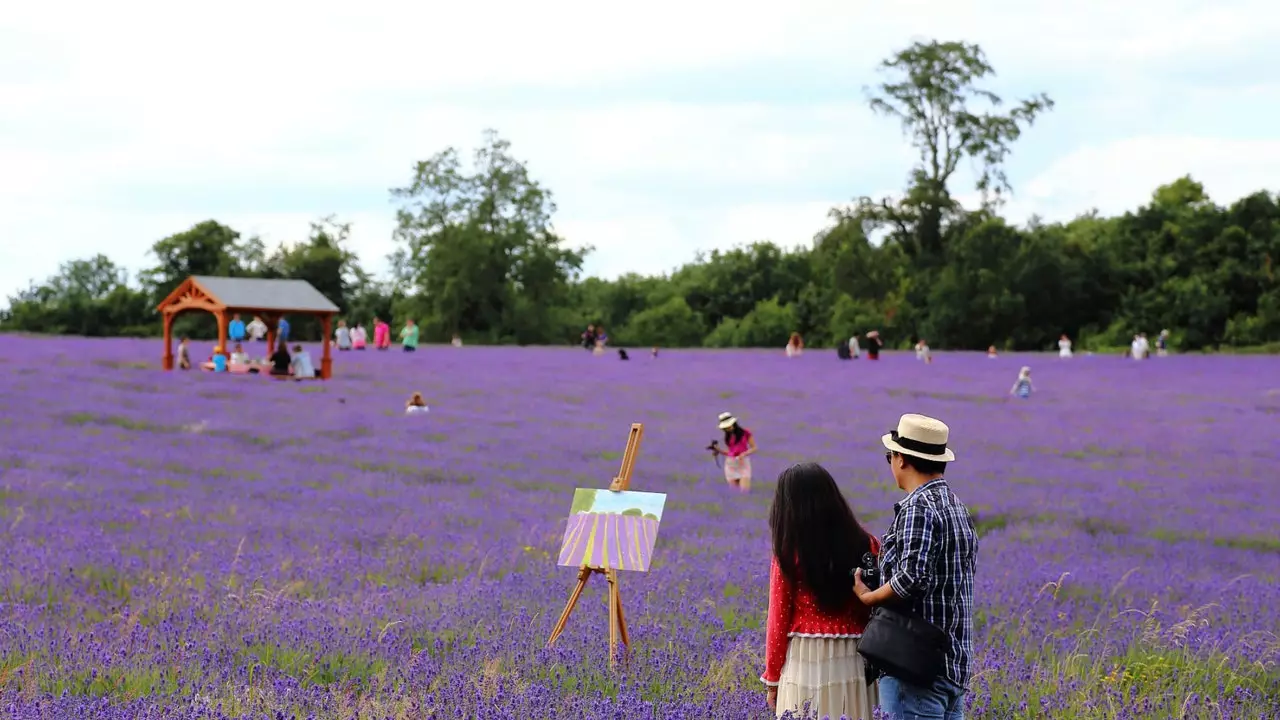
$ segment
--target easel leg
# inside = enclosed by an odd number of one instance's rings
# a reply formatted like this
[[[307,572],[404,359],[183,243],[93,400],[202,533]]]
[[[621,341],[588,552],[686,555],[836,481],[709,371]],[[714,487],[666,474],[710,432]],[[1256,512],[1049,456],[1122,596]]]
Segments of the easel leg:
[[[548,640],[547,647],[551,647],[554,642],[563,631],[567,623],[569,617],[585,587],[587,580],[591,574],[590,569],[584,567],[579,570],[578,582],[567,603]]]
[[[616,666],[618,642],[620,633],[618,620],[619,602],[618,589],[615,571],[609,569],[607,576],[609,587],[608,601],[609,617],[609,656],[611,668]]]
[[[625,621],[624,613],[620,595],[620,588],[615,590],[617,597],[616,601],[617,611],[617,620],[620,632],[620,636],[623,646],[629,650],[630,641]]]

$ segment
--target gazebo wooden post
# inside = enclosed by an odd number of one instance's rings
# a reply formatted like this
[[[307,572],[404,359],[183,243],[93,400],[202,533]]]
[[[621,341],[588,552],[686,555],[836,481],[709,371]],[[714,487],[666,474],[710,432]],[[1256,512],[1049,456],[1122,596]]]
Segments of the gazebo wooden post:
[[[217,348],[221,348],[222,352],[229,355],[229,349],[227,348],[228,336],[228,327],[229,321],[227,313],[225,309],[214,312],[218,328],[218,339]]]
[[[174,359],[172,351],[172,328],[174,320],[174,314],[169,312],[164,312],[162,317],[163,325],[164,352],[162,360],[162,368],[166,371],[171,371],[174,366]]]
[[[327,380],[331,378],[332,370],[331,347],[330,341],[332,320],[332,315],[326,314],[321,316],[322,334],[321,340],[322,344],[321,378]]]

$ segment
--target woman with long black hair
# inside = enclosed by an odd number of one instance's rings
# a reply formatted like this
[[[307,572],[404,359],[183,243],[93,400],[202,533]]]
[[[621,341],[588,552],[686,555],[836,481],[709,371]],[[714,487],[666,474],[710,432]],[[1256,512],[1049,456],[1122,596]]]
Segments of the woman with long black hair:
[[[757,449],[753,435],[749,430],[741,426],[736,418],[727,412],[722,412],[719,417],[718,427],[724,432],[724,449],[716,448],[715,452],[725,456],[724,471],[726,482],[744,492],[748,492],[751,484],[752,471],[749,456],[755,453]]]
[[[866,680],[865,666],[856,648],[871,611],[855,597],[850,578],[866,553],[879,554],[879,541],[863,529],[829,472],[816,463],[801,463],[784,470],[779,477],[769,518],[773,549],[766,641],[766,667],[761,679],[768,687],[767,699],[779,718],[787,711],[800,712],[807,702],[813,717],[871,718],[878,703],[877,687]]]

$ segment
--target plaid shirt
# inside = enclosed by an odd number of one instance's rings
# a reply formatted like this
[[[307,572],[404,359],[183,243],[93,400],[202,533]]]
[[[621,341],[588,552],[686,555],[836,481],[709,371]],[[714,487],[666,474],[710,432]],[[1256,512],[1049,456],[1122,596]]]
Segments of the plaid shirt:
[[[973,585],[978,547],[978,539],[967,509],[951,491],[943,478],[937,478],[914,490],[894,506],[895,517],[890,532],[882,539],[883,551],[880,557],[881,573],[898,596],[905,599],[904,607],[943,630],[952,639],[946,655],[945,677],[963,688],[968,681],[973,650]]]

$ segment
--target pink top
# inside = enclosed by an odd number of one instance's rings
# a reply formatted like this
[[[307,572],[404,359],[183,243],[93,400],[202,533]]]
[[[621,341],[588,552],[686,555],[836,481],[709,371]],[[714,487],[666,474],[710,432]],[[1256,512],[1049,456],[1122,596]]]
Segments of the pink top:
[[[730,439],[726,444],[727,454],[731,457],[736,457],[741,455],[749,450],[749,442],[752,437],[751,433],[747,428],[742,428],[743,432],[740,440],[736,440]]]
[[[382,347],[390,344],[390,330],[389,325],[383,322],[379,322],[375,327],[375,346]]]

